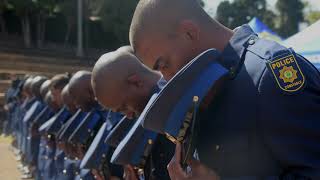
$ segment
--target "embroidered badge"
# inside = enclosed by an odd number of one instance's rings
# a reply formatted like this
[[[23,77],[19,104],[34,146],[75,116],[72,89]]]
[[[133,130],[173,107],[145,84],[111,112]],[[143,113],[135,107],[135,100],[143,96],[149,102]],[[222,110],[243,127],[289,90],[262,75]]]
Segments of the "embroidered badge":
[[[279,87],[284,91],[289,92],[295,92],[299,90],[303,87],[305,82],[305,78],[298,64],[294,55],[290,53],[290,55],[278,59],[274,61],[269,63],[269,67],[271,70]]]

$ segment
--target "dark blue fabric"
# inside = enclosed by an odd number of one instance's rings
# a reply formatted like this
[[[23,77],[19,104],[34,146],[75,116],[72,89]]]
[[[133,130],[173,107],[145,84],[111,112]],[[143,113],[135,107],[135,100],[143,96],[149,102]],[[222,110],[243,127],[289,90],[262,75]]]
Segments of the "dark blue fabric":
[[[320,74],[313,65],[302,57],[275,42],[258,38],[248,26],[244,25],[237,30],[222,54],[222,63],[227,67],[237,65],[238,73],[234,79],[228,80],[212,101],[209,108],[199,113],[200,131],[197,147],[200,160],[219,174],[223,178],[256,177],[260,179],[271,177],[301,177],[297,179],[320,179],[320,120]],[[289,92],[282,89],[277,82],[278,77],[274,76],[268,67],[272,62],[276,61],[285,54],[293,54],[305,78],[305,84],[299,91]]]

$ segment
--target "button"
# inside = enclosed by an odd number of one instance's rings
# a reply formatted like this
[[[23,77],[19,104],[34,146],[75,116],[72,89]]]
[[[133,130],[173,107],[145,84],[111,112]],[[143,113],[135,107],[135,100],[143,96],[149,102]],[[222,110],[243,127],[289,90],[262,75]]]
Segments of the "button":
[[[248,42],[249,45],[251,45],[255,44],[255,40],[254,39],[250,39]]]
[[[64,156],[64,160],[67,160],[69,158],[65,157]]]
[[[106,158],[106,154],[102,154],[102,157],[105,158]]]
[[[219,151],[221,147],[218,145],[215,146],[216,151]]]
[[[79,175],[79,172],[77,171],[74,173],[77,175]]]
[[[63,173],[66,174],[67,172],[66,168],[65,170],[64,168]]]
[[[148,139],[148,144],[151,145],[153,144],[153,140],[152,139]]]

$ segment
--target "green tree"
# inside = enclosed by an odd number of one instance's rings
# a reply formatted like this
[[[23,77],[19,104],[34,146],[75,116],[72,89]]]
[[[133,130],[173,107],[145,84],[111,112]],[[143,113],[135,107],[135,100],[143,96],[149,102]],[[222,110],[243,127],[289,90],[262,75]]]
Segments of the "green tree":
[[[305,16],[305,19],[310,25],[320,20],[320,11],[310,11],[312,12],[308,12]]]
[[[64,40],[64,44],[66,47],[69,42],[71,33],[76,24],[77,18],[77,0],[65,0],[67,1],[63,1],[57,5],[61,13],[65,16],[67,24],[67,29]]]
[[[36,17],[37,23],[36,21],[37,37],[37,47],[40,48],[42,47],[44,42],[46,29],[46,22],[48,18],[54,16],[54,12],[58,12],[58,0],[34,0],[32,1],[34,4],[35,10],[34,14]]]
[[[3,13],[5,12],[9,5],[7,1],[5,0],[0,0],[0,27],[1,33],[6,34],[7,34],[6,25],[5,21],[3,17]]]
[[[24,45],[29,48],[32,44],[31,39],[31,20],[30,16],[31,16],[35,9],[34,4],[32,1],[33,0],[8,0],[8,3],[10,3],[15,11],[16,14],[20,19],[22,30],[24,42]]]
[[[220,3],[217,9],[217,12],[216,17],[218,21],[228,27],[233,28],[236,26],[234,22],[235,12],[233,9],[233,4],[228,1],[224,1]]]
[[[103,28],[108,34],[106,35],[113,35],[117,38],[117,43],[114,45],[118,47],[120,46],[129,44],[128,39],[129,29],[132,17],[136,6],[139,0],[115,0],[117,1],[111,0],[105,0],[103,6],[103,7],[100,12],[101,19]]]
[[[206,4],[202,1],[204,0],[198,0],[199,3],[201,7],[204,7],[205,5]]]
[[[276,8],[278,9],[279,13],[279,27],[278,31],[280,35],[284,37],[288,37],[298,32],[299,30],[299,24],[304,21],[303,11],[304,9],[304,5],[301,0],[278,0],[276,4]]]
[[[275,14],[271,11],[267,9],[267,7],[266,0],[235,0],[231,3],[228,1],[224,1],[219,4],[217,11],[217,20],[221,22],[223,24],[231,28],[234,28],[247,23],[253,18],[256,17],[266,23],[269,27],[273,28],[274,26],[273,20],[275,16]]]

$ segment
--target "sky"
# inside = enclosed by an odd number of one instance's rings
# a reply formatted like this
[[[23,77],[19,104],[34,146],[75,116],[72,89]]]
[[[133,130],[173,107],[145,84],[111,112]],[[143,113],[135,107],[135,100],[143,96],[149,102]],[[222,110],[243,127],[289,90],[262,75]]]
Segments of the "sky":
[[[216,9],[220,2],[224,1],[222,0],[202,0],[204,1],[206,5],[205,9],[207,9],[208,10],[210,14],[215,15],[215,13]],[[320,0],[303,0],[309,2],[315,10],[320,10]],[[272,7],[274,7],[276,2],[278,1],[276,0],[267,0],[267,3]],[[229,0],[231,1],[233,0]]]

